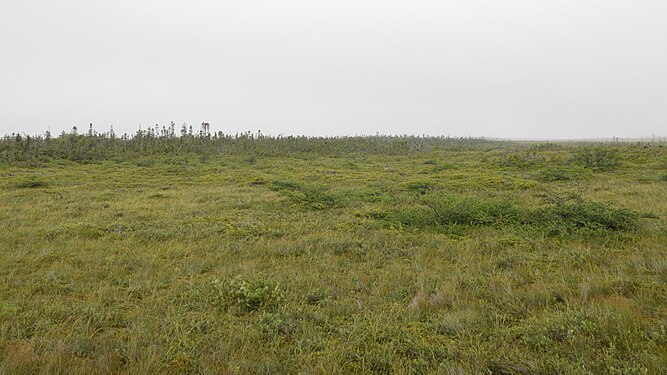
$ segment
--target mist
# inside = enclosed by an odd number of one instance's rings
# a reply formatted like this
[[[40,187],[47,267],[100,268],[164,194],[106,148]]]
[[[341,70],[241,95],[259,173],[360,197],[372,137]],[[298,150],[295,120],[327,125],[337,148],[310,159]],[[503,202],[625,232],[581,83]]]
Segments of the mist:
[[[643,137],[667,134],[667,2],[663,1],[418,1],[341,0],[337,1],[99,1],[4,1],[0,19],[0,134],[68,131],[74,126],[84,129],[92,122],[98,131],[134,132],[142,126],[210,122],[212,130],[230,133],[261,130],[265,134],[337,135],[374,134],[413,134],[552,139],[606,137]]]

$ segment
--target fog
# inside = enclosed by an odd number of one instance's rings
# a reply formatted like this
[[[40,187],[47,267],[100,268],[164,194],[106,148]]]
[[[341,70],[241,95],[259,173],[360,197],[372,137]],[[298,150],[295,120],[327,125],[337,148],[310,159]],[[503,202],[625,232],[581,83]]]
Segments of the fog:
[[[208,122],[213,130],[227,132],[260,131],[269,134],[342,135],[365,134],[415,134],[525,138],[642,137],[667,134],[667,1],[519,0],[396,1],[390,0],[157,1],[3,0],[0,15],[0,135],[16,132],[35,134],[49,130],[54,134],[93,123],[97,131],[134,132],[142,126]]]

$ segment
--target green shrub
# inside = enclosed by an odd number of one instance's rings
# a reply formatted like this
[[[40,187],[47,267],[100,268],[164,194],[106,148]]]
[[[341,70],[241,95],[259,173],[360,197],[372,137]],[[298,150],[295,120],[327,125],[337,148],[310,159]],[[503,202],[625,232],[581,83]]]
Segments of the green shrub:
[[[427,196],[423,200],[423,204],[427,207],[435,214],[436,222],[441,225],[457,224],[460,225],[491,225],[501,223],[516,222],[522,213],[521,210],[510,202],[505,200],[483,199],[472,196],[459,196],[451,194],[436,194]]]
[[[276,191],[291,190],[298,190],[303,188],[301,184],[291,180],[276,180],[278,181],[273,181],[271,184],[271,189]]]
[[[213,304],[226,310],[231,309],[242,313],[246,313],[263,309],[273,309],[279,306],[285,299],[284,292],[279,284],[273,284],[266,281],[261,278],[256,278],[246,279],[239,276],[234,278],[222,280],[216,279],[213,282],[214,295],[213,300]]]
[[[156,162],[155,159],[149,158],[142,158],[144,159],[137,160],[135,164],[140,167],[151,167],[155,166]]]
[[[615,169],[622,165],[621,156],[618,150],[613,148],[601,146],[591,147],[581,149],[574,155],[572,160],[574,164],[587,168],[600,171],[610,171]]]
[[[29,189],[34,188],[47,187],[49,184],[49,182],[44,180],[37,179],[34,175],[22,181],[15,184],[15,187],[18,188]]]
[[[509,168],[526,169],[544,165],[550,161],[550,159],[542,153],[539,153],[534,150],[527,151],[516,151],[503,154],[494,160],[495,164],[504,168]]]
[[[401,226],[416,228],[424,228],[438,225],[437,218],[434,214],[435,213],[423,205],[413,206],[413,207],[393,209],[386,213],[371,212],[367,217],[382,219]]]
[[[577,179],[581,177],[584,173],[584,168],[558,166],[547,168],[538,171],[537,179],[544,182],[563,181],[568,181]]]
[[[548,206],[534,209],[520,207],[505,199],[485,199],[473,196],[461,196],[447,193],[425,195],[419,204],[408,208],[391,210],[386,215],[377,217],[403,226],[416,228],[443,227],[451,234],[454,228],[464,229],[472,227],[493,226],[518,226],[552,235],[571,234],[583,231],[587,233],[603,231],[631,231],[637,228],[638,220],[643,217],[650,218],[654,216],[626,209],[613,207],[607,204],[588,202],[578,199],[555,197]]]
[[[421,194],[425,194],[432,190],[436,188],[436,183],[432,181],[424,180],[420,181],[416,181],[410,182],[406,186],[408,190],[417,192]]]
[[[632,210],[615,208],[604,204],[579,200],[573,203],[559,203],[549,207],[538,209],[532,212],[529,222],[534,225],[543,228],[555,229],[559,231],[565,230],[570,232],[582,229],[595,230],[625,231],[635,229],[640,215]]]
[[[325,209],[340,206],[340,201],[336,196],[329,193],[325,188],[314,185],[309,185],[289,180],[287,181],[273,181],[270,187],[271,189],[279,192],[288,197],[295,202],[313,209]]]
[[[366,188],[347,189],[336,192],[336,194],[331,196],[334,200],[336,206],[346,205],[347,206],[355,204],[379,202],[387,198],[386,192],[383,188],[371,187]]]

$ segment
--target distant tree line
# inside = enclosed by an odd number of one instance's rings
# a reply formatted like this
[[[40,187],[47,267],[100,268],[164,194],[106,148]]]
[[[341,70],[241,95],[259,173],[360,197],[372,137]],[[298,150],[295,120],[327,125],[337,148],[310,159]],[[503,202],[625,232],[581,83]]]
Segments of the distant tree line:
[[[512,142],[470,137],[391,136],[386,135],[330,137],[286,136],[267,136],[258,131],[257,133],[247,132],[234,134],[226,134],[222,132],[211,132],[209,123],[202,123],[199,129],[195,131],[191,125],[184,124],[179,128],[172,122],[167,126],[156,126],[131,134],[116,135],[112,127],[108,132],[99,133],[91,125],[84,133],[74,126],[70,132],[63,132],[55,137],[48,132],[35,136],[16,134],[7,135],[0,139],[0,162],[11,163],[15,162],[46,161],[57,159],[84,162],[100,161],[116,157],[200,154],[209,156],[238,154],[243,155],[284,156],[311,153],[334,155],[349,153],[392,154],[401,155],[440,149],[462,150],[502,148],[509,146]]]

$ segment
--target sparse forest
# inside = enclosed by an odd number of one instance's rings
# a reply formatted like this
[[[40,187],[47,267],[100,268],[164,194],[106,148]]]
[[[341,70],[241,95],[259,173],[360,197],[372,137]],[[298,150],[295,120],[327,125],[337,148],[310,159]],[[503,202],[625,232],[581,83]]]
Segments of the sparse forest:
[[[516,142],[471,138],[385,136],[322,138],[212,133],[205,122],[199,129],[172,124],[123,135],[80,128],[55,136],[7,135],[0,143],[0,374],[63,373],[316,373],[660,374],[667,368],[667,145],[663,142]]]
[[[0,140],[0,151],[1,161],[12,163],[23,162],[32,163],[60,159],[83,163],[119,158],[166,156],[199,155],[203,157],[246,154],[260,156],[287,156],[308,153],[331,156],[342,156],[349,153],[406,155],[412,152],[422,152],[439,149],[485,149],[508,146],[508,142],[469,138],[399,136],[363,136],[331,137],[281,136],[264,136],[261,131],[236,134],[210,133],[208,123],[203,123],[198,131],[193,131],[193,126],[182,124],[180,131],[176,132],[176,126],[173,122],[168,126],[158,126],[138,131],[132,135],[124,134],[118,137],[113,130],[102,133],[96,132],[91,125],[84,135],[75,127],[68,133],[64,132],[57,137],[53,137],[49,132],[38,136],[15,134],[7,136]]]

